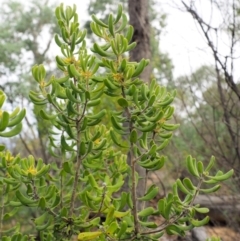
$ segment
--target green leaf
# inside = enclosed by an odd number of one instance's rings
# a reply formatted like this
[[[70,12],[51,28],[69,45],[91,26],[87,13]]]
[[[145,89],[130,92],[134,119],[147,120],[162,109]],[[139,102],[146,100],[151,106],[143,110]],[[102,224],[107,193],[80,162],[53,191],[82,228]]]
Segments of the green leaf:
[[[123,108],[129,107],[127,106],[129,105],[127,100],[124,98],[119,98],[117,101],[119,105]]]
[[[19,124],[15,126],[15,127],[8,131],[4,132],[0,132],[0,136],[3,137],[7,137],[5,138],[12,137],[19,134],[21,132],[22,128],[22,124],[20,122]]]
[[[177,235],[184,236],[185,232],[184,231],[180,226],[174,224],[170,224],[172,225],[167,226],[166,230],[167,234],[172,235]]]
[[[43,211],[45,209],[46,205],[46,201],[44,197],[41,197],[39,201],[38,207],[39,206]]]
[[[149,201],[153,199],[159,192],[159,188],[154,184],[150,186],[146,194],[143,194],[145,195],[139,198],[138,199],[138,200],[145,201]]]
[[[195,227],[200,227],[206,225],[209,221],[209,219],[210,221],[209,216],[206,216],[205,218],[201,220],[191,219],[189,220],[191,224]]]
[[[220,190],[218,189],[222,186],[218,185],[215,185],[214,187],[206,189],[200,189],[201,192],[209,194],[210,193],[216,192],[218,190]]]
[[[12,217],[18,212],[19,208],[17,207],[13,208],[10,212],[4,214],[3,219],[3,220],[7,220]]]
[[[5,146],[0,144],[0,152],[4,151],[5,150]]]
[[[152,215],[155,211],[153,207],[148,207],[144,209],[139,212],[138,215],[140,217],[146,217]]]
[[[234,171],[232,168],[231,170],[226,173],[222,175],[210,176],[212,177],[209,176],[212,180],[217,181],[223,181],[228,179],[233,175]]]
[[[93,232],[81,232],[78,236],[78,240],[81,241],[93,240],[100,236],[102,233],[102,231],[95,231]]]
[[[72,170],[69,162],[64,162],[63,164],[63,168],[66,173],[72,174]]]
[[[194,207],[195,210],[199,213],[200,213],[204,214],[209,212],[209,209],[207,208],[200,208]]]
[[[1,114],[0,112],[0,131],[4,131],[8,126],[9,120],[9,113],[5,111],[4,110]]]
[[[130,142],[132,143],[136,143],[138,139],[138,135],[136,129],[133,129],[130,134]]]

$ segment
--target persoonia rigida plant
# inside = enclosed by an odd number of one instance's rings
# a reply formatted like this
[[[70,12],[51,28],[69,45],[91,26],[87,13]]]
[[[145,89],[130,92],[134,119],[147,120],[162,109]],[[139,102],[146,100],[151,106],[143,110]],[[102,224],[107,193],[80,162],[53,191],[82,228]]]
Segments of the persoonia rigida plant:
[[[40,241],[61,240],[70,240],[77,235],[77,240],[158,240],[165,233],[183,235],[192,228],[204,225],[209,221],[208,216],[201,220],[195,219],[195,212],[206,214],[208,209],[194,204],[195,197],[200,193],[211,193],[219,189],[219,183],[233,176],[233,170],[226,173],[219,171],[214,175],[209,172],[215,162],[213,156],[207,166],[188,155],[186,163],[189,173],[196,178],[196,186],[188,177],[182,180],[178,179],[173,185],[172,191],[165,197],[157,201],[156,207],[149,206],[149,201],[153,200],[159,192],[158,186],[154,184],[145,188],[144,196],[137,196],[138,182],[140,177],[136,171],[137,164],[145,168],[147,173],[160,170],[164,165],[166,158],[160,152],[166,147],[178,125],[169,123],[174,111],[172,104],[176,93],[170,93],[153,79],[148,85],[138,78],[150,60],[142,59],[139,63],[128,61],[128,54],[137,44],[131,41],[134,29],[129,24],[120,4],[116,15],[110,14],[106,24],[94,15],[92,17],[91,30],[99,39],[89,51],[86,46],[86,30],[80,30],[75,6],[64,8],[62,3],[55,11],[61,35],[55,35],[55,41],[61,51],[61,56],[56,56],[57,69],[63,74],[59,78],[54,76],[47,78],[44,65],[32,67],[32,74],[39,87],[39,92],[30,91],[29,97],[34,104],[42,106],[39,115],[50,123],[49,136],[49,150],[56,162],[45,165],[41,159],[36,160],[32,155],[27,158],[12,157],[11,161],[7,161],[7,151],[1,154],[1,168],[2,172],[1,185],[6,187],[4,191],[4,205],[12,207],[11,211],[4,214],[2,220],[10,218],[23,206],[32,210],[35,214],[33,221],[34,228],[33,235],[37,233]],[[12,229],[12,234],[2,236],[2,241],[15,240],[33,240],[31,235],[21,233],[18,225]],[[107,97],[114,108],[103,107],[101,102]],[[128,179],[129,192],[121,191],[122,186]],[[161,217],[161,222],[156,223],[154,216]],[[202,187],[202,183],[211,185],[207,189]],[[179,191],[185,194],[184,198],[179,198]],[[142,208],[138,210],[138,201]]]

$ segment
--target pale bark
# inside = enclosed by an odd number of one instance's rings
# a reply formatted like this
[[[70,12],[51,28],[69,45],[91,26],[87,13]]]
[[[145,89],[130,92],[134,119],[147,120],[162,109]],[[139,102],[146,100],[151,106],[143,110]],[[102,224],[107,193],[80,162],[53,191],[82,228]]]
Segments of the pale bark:
[[[129,12],[130,23],[134,28],[134,32],[133,36],[132,41],[137,43],[137,44],[136,48],[131,51],[130,54],[130,59],[133,61],[139,62],[142,58],[149,59],[151,59],[150,38],[150,32],[151,30],[149,20],[148,11],[148,7],[149,1],[147,0],[128,0],[128,4]],[[149,82],[152,70],[151,65],[149,64],[141,75],[140,77],[146,82]]]

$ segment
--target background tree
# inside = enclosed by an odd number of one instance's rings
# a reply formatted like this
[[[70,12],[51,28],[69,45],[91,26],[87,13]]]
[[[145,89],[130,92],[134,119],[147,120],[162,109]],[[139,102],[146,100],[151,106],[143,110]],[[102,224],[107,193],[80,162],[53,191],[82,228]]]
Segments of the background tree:
[[[203,160],[210,155],[215,154],[218,165],[222,168],[226,168],[230,166],[235,169],[235,177],[228,186],[226,194],[239,194],[240,157],[239,112],[239,100],[240,94],[239,83],[238,60],[239,38],[240,34],[239,30],[240,18],[239,12],[240,6],[240,1],[205,1],[204,7],[209,6],[211,16],[206,16],[206,11],[201,12],[201,5],[200,1],[181,1],[182,6],[176,2],[181,10],[185,11],[191,15],[206,42],[212,56],[213,66],[203,66],[188,76],[180,76],[174,83],[178,90],[179,100],[177,104],[183,111],[176,116],[177,121],[181,120],[181,127],[178,134],[179,138],[172,143],[177,153],[172,155],[172,159],[178,160],[185,155],[187,146],[191,145],[199,158]],[[230,213],[229,217],[226,213],[226,219],[229,225],[239,230],[238,224]],[[234,199],[232,205],[234,205]]]
[[[29,126],[22,133],[18,142],[16,143],[17,147],[17,152],[21,151],[24,153],[33,154],[37,156],[42,156],[46,162],[49,157],[47,149],[47,141],[46,124],[49,124],[36,115],[41,108],[34,106],[29,102],[28,93],[33,86],[31,81],[32,77],[30,72],[31,66],[35,64],[46,63],[50,71],[55,68],[51,64],[51,57],[49,52],[54,33],[58,32],[56,25],[56,21],[53,14],[54,5],[50,5],[47,1],[42,2],[38,1],[32,1],[27,4],[20,1],[4,1],[0,10],[1,17],[0,22],[0,86],[7,94],[8,98],[8,102],[15,105],[20,104],[27,104],[33,108],[32,114],[27,116],[26,119],[25,126]]]

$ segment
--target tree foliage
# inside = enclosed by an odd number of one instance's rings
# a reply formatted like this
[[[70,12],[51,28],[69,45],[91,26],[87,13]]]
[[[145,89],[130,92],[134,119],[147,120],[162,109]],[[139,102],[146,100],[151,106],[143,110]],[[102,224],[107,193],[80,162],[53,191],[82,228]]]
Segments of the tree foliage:
[[[16,95],[20,97],[20,92],[25,97],[30,89],[26,87],[30,84],[27,69],[34,63],[42,63],[43,61],[47,61],[47,52],[50,46],[52,40],[52,36],[56,31],[56,22],[53,17],[52,11],[52,7],[47,5],[47,0],[44,5],[37,1],[33,1],[27,6],[17,1],[4,1],[0,10],[1,18],[0,35],[1,39],[0,44],[0,62],[1,82],[4,83],[4,89],[2,85],[1,87],[5,90],[12,102],[15,100]],[[17,74],[21,80],[20,83],[25,85],[21,88],[19,88],[19,79],[15,81],[9,79],[13,77],[13,73]],[[46,42],[45,46],[42,46],[42,41],[43,35]],[[47,37],[46,32],[50,32],[49,39],[45,38]]]
[[[28,93],[31,88],[35,88],[31,80],[31,75],[30,71],[31,67],[35,63],[47,63],[49,72],[52,68],[49,52],[53,37],[53,34],[59,31],[53,13],[54,6],[48,4],[48,1],[43,2],[37,1],[33,1],[26,3],[15,1],[4,1],[0,11],[1,17],[0,36],[1,34],[0,47],[0,83],[0,87],[4,90],[8,97],[7,101],[13,105],[29,103],[30,108],[32,105],[28,97]],[[25,119],[25,127],[16,141],[14,146],[16,150],[22,150],[20,152],[43,157],[45,161],[50,158],[47,151],[47,138],[46,127],[49,123],[44,122],[38,118],[39,107],[34,106],[32,109],[33,113],[29,112]]]

